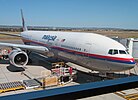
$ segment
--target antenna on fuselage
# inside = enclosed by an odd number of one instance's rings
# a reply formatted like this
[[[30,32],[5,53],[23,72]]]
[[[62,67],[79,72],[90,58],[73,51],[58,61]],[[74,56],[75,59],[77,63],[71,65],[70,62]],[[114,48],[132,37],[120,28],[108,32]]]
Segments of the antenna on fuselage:
[[[21,12],[22,24],[23,31],[27,31],[28,30],[25,24],[25,22],[22,9],[21,8]]]

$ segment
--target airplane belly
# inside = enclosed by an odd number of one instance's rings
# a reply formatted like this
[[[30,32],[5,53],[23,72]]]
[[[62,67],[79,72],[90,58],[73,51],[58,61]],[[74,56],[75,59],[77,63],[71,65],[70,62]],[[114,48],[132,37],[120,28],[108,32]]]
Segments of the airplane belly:
[[[56,58],[62,59],[66,61],[69,61],[76,64],[80,65],[89,69],[94,70],[100,71],[103,72],[101,71],[108,72],[116,72],[121,71],[128,70],[134,67],[134,65],[127,64],[114,62],[109,61],[105,60],[96,59],[85,56],[75,54],[71,53],[64,52],[64,51],[55,50],[53,51],[54,53]]]
[[[122,63],[112,62],[108,61],[107,64],[110,69],[113,69],[109,72],[115,72],[119,71],[117,72],[122,71],[129,70],[133,68],[134,68],[135,64],[128,64]]]
[[[110,70],[109,67],[106,67],[108,66],[104,64],[106,64],[104,60],[101,60],[90,58],[89,57],[80,55],[68,53],[66,52],[54,50],[55,56],[57,58],[62,59],[66,61],[69,61],[82,66],[92,70]]]

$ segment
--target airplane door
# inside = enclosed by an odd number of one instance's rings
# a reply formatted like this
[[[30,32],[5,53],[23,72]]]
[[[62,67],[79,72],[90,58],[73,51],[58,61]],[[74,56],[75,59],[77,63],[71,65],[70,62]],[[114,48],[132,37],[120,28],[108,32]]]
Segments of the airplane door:
[[[83,52],[81,59],[80,57],[80,61],[83,61],[81,62],[82,64],[82,65],[86,66],[84,65],[91,66],[91,59],[89,59],[89,55],[91,52],[92,45],[90,43],[86,43],[80,46],[82,46],[81,49],[82,47],[81,51]]]
[[[90,52],[91,48],[92,45],[89,43],[85,43],[83,47],[83,51],[85,54],[85,56],[89,57]]]

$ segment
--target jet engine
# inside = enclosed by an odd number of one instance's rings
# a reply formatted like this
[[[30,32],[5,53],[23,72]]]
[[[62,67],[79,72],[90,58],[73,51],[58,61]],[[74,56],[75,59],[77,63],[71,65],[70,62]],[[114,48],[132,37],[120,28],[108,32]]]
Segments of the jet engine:
[[[21,50],[14,50],[12,51],[11,51],[9,55],[9,59],[11,64],[17,67],[24,67],[28,62],[28,57],[27,53]]]

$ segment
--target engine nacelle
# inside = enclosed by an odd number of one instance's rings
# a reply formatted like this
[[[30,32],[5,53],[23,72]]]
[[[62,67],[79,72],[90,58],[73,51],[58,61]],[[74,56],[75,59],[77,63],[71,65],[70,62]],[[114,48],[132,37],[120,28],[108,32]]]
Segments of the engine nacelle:
[[[28,62],[28,56],[26,52],[19,50],[14,50],[12,51],[11,51],[9,55],[9,59],[11,64],[17,67],[24,67]]]

